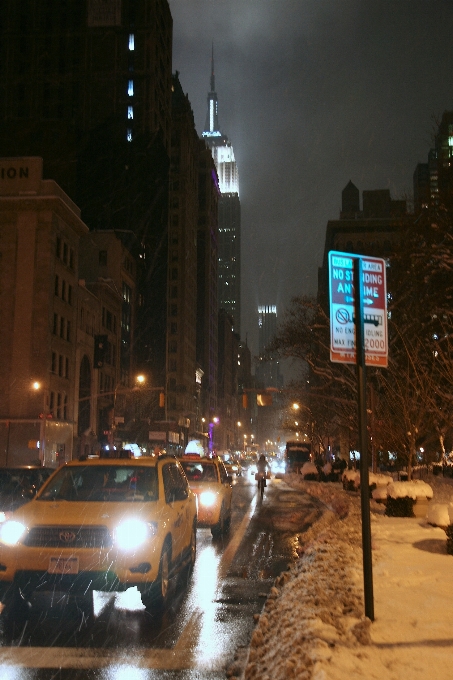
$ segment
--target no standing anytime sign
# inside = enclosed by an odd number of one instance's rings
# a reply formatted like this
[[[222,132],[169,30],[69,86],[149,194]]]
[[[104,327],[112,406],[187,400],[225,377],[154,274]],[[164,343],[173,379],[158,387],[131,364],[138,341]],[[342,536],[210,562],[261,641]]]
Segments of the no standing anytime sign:
[[[373,257],[330,251],[329,256],[330,318],[330,352],[331,362],[356,363],[356,335],[355,302],[354,259],[360,258],[362,262],[362,282],[364,337],[365,341],[365,365],[386,367],[388,352],[387,327],[387,302],[385,260]]]

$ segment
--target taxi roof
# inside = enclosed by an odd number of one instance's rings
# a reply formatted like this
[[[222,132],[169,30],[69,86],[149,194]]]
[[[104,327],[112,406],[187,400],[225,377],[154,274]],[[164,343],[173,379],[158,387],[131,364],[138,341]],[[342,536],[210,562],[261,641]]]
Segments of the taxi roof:
[[[80,458],[69,461],[64,465],[69,466],[85,466],[89,465],[106,466],[129,466],[133,465],[140,466],[156,466],[159,460],[161,460],[165,457],[162,456],[158,458],[147,456],[141,457],[128,457],[96,458]]]

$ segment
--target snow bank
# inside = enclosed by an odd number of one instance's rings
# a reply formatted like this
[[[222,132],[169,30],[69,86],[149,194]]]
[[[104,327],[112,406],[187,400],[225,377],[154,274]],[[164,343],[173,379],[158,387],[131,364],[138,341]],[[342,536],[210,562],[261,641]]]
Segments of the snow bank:
[[[363,605],[361,573],[357,566],[361,559],[361,543],[360,522],[357,503],[351,521],[342,521],[334,513],[326,513],[317,525],[311,528],[304,537],[306,541],[302,558],[287,572],[283,573],[275,582],[252,636],[248,661],[244,676],[246,680],[286,680],[290,678],[305,680],[315,677],[321,665],[332,657],[332,650],[336,645],[357,649],[370,642],[369,633],[370,622],[363,617]],[[334,494],[330,492],[330,501]]]
[[[307,462],[303,464],[300,473],[303,477],[304,476],[309,474],[318,476],[318,470],[315,464],[311,462]]]
[[[434,503],[429,505],[426,518],[428,523],[432,525],[444,528],[450,525],[453,521],[453,504],[439,503]]]
[[[387,496],[394,498],[401,498],[408,497],[415,500],[418,498],[426,498],[430,499],[433,498],[433,490],[430,485],[421,480],[411,480],[413,481],[393,482],[387,486]]]
[[[389,484],[392,483],[393,479],[391,475],[385,474],[375,473],[369,472],[369,485],[376,484],[376,487],[385,487]]]

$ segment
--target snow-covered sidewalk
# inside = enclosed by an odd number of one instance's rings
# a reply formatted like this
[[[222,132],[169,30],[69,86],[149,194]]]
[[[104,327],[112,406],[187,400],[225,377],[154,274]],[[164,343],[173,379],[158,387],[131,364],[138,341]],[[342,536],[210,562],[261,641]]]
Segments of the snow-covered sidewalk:
[[[453,660],[453,556],[446,554],[446,532],[421,519],[385,517],[383,507],[372,501],[371,527],[372,531],[374,604],[375,619],[373,623],[364,618],[360,502],[360,495],[343,491],[339,484],[304,482],[293,476],[285,482],[304,488],[325,503],[326,511],[321,520],[305,535],[300,560],[277,580],[259,618],[251,641],[248,660],[243,676],[247,680],[285,680],[291,678],[302,680],[352,680],[356,678],[398,680],[408,677],[412,680],[451,680]],[[427,481],[434,489],[434,502],[449,502],[453,500],[453,481],[431,476]]]

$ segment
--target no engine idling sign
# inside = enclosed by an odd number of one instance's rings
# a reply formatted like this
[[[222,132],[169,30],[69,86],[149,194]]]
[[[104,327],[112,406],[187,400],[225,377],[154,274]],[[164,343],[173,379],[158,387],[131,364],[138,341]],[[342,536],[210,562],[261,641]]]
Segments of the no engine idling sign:
[[[365,349],[365,361],[367,365],[380,366],[387,366],[388,345],[387,340],[387,302],[385,260],[373,257],[330,251],[329,256],[330,318],[330,348],[331,360],[335,362],[356,363],[355,283],[354,278],[354,259],[360,258],[362,262],[362,285]]]

